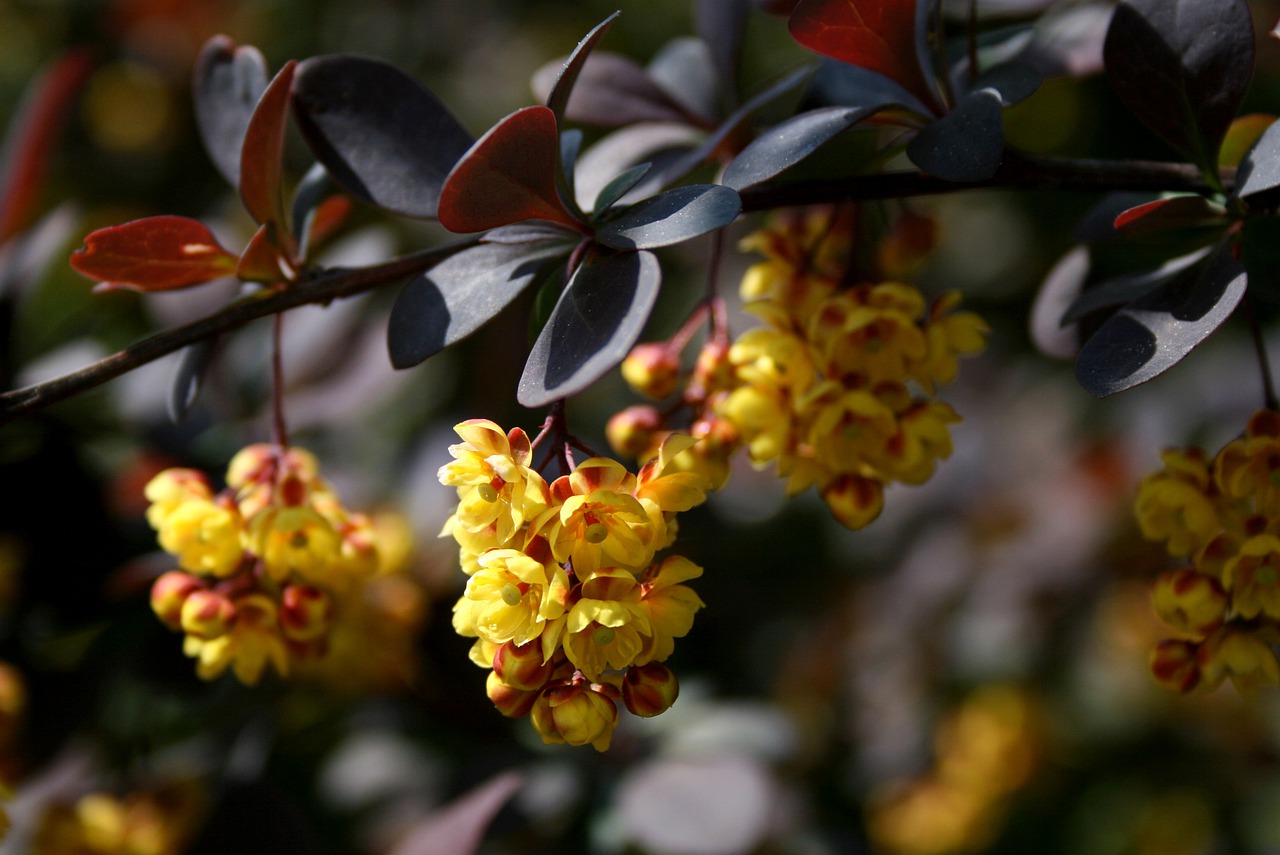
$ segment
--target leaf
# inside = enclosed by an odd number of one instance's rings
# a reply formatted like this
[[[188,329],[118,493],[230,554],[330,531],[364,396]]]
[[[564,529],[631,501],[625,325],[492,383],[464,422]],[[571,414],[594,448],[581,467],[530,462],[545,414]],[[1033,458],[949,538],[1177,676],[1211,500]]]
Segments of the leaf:
[[[338,184],[355,197],[389,211],[413,217],[435,218],[441,185],[449,171],[474,140],[434,95],[391,65],[372,59],[343,55],[309,58],[300,63],[295,77],[294,104],[297,123],[316,158],[323,163]]]
[[[830,60],[824,59],[819,65],[811,81],[805,102],[826,106],[861,107],[880,104],[891,104],[903,107],[923,117],[933,118],[932,111],[898,83],[883,75],[870,70]]]
[[[724,185],[739,191],[769,180],[802,160],[832,138],[878,110],[878,105],[857,108],[843,107],[829,107],[811,111],[795,116],[762,133],[729,164],[721,180]]]
[[[1274,200],[1269,198],[1268,192],[1280,187],[1280,122],[1269,126],[1245,155],[1237,172],[1234,196],[1247,200],[1252,198],[1256,206],[1265,207]],[[1268,198],[1259,198],[1261,194],[1268,194]]]
[[[477,232],[527,219],[543,219],[581,229],[580,224],[566,209],[556,188],[557,161],[559,145],[555,115],[550,108],[531,105],[508,115],[482,136],[458,162],[446,179],[440,193],[439,218],[442,225],[454,232]]]
[[[688,121],[692,121],[703,127],[712,128],[719,122],[722,89],[714,59],[706,42],[696,37],[678,37],[667,42],[650,61],[645,71],[658,87],[680,106]],[[733,4],[731,0],[724,5]]]
[[[651,170],[659,172],[699,145],[706,136],[703,132],[685,124],[669,123],[645,123],[617,130],[607,135],[585,151],[579,160],[575,172],[575,183],[578,205],[589,210],[603,188],[621,172],[645,162],[652,163]],[[633,193],[633,202],[643,198],[643,194]]]
[[[320,205],[332,191],[333,183],[323,164],[316,163],[304,176],[295,189],[291,210],[291,217],[294,228],[294,235],[298,248],[298,256],[302,259],[306,258],[310,248],[312,227]]]
[[[585,62],[560,120],[607,128],[622,127],[643,122],[674,122],[689,123],[697,119],[681,103],[659,86],[642,66],[631,59],[615,53],[600,51],[591,55]],[[546,91],[549,97],[552,77],[562,68],[559,60],[545,65],[534,74],[532,87],[536,95]]]
[[[269,283],[275,283],[289,280],[292,266],[281,253],[275,239],[274,229],[271,224],[263,224],[253,235],[243,251],[234,274],[242,280]]]
[[[1115,10],[1104,44],[1105,70],[1115,92],[1128,108],[1161,137],[1208,173],[1216,175],[1217,152],[1249,83],[1253,71],[1254,47],[1251,17],[1245,0],[1125,0]]]
[[[922,102],[938,112],[932,87],[925,78],[918,60],[916,38],[917,0],[800,0],[789,18],[789,31],[800,44],[819,53],[883,75],[900,84]]]
[[[193,77],[193,97],[197,125],[204,147],[215,167],[233,187],[239,188],[241,152],[249,122],[268,83],[266,62],[259,50],[251,46],[237,46],[228,36],[218,35],[206,42],[198,57]]]
[[[582,391],[619,363],[638,339],[656,300],[661,281],[661,271],[656,257],[647,252],[628,252],[603,257],[580,267],[572,278],[534,344],[518,387],[517,400],[526,407],[539,407]]]
[[[489,231],[481,238],[481,242],[513,245],[555,241],[571,246],[582,239],[582,234],[568,230],[556,224],[539,221],[533,221],[499,227]]]
[[[1219,152],[1219,167],[1238,167],[1248,153],[1267,129],[1275,122],[1276,117],[1272,115],[1255,113],[1237,117],[1230,125]],[[1240,185],[1240,174],[1236,174],[1236,187]]]
[[[1008,107],[1023,101],[1037,90],[1043,81],[1041,73],[1030,64],[1019,61],[1001,63],[981,73],[972,85],[971,90],[990,88],[995,90],[1000,94],[1003,106]]]
[[[1088,248],[1078,244],[1065,254],[1046,275],[1035,298],[1029,318],[1029,328],[1033,342],[1039,350],[1049,356],[1062,359],[1075,357],[1079,349],[1079,333],[1076,327],[1065,322],[1064,315],[1068,308],[1078,297],[1090,271],[1090,260]]]
[[[1248,275],[1227,246],[1222,246],[1202,265],[1192,267],[1116,312],[1084,343],[1076,363],[1076,378],[1092,394],[1102,397],[1125,390],[1154,378],[1180,361],[1224,322],[1244,296]]]
[[[993,176],[1001,164],[1004,148],[1001,95],[992,88],[974,90],[964,97],[952,112],[923,128],[907,146],[907,155],[916,166],[944,180],[957,182],[980,181]]]
[[[1206,248],[1168,260],[1157,268],[1119,275],[1104,279],[1083,290],[1061,315],[1061,323],[1065,325],[1075,322],[1096,311],[1113,308],[1131,302],[1148,293],[1206,258],[1211,250]]]
[[[598,215],[606,211],[645,177],[652,167],[651,163],[643,163],[629,169],[617,176],[602,188],[592,207],[592,213]]]
[[[170,419],[176,424],[182,422],[195,404],[203,384],[203,380],[217,353],[220,336],[200,341],[184,348],[172,381],[167,407]]]
[[[1226,208],[1201,196],[1192,194],[1184,196],[1171,196],[1142,204],[1123,212],[1116,218],[1115,229],[1123,235],[1141,235],[1178,229],[1226,228],[1229,224],[1226,219]]]
[[[750,4],[747,0],[697,0],[694,12],[695,32],[708,47],[718,74],[721,91],[731,93],[736,91],[737,75],[742,53],[742,45]]]
[[[488,780],[434,812],[415,826],[390,850],[389,855],[472,855],[479,849],[486,830],[502,807],[525,783],[519,772],[506,772]]]
[[[546,105],[553,113],[557,123],[564,121],[566,107],[575,84],[582,69],[593,49],[620,12],[614,12],[591,30],[577,45],[566,61],[547,98]]]
[[[736,191],[722,185],[691,185],[673,189],[635,205],[597,228],[596,237],[598,242],[615,249],[651,249],[679,243],[726,226],[736,218],[741,209],[741,201]]]
[[[285,209],[282,169],[291,88],[297,62],[291,61],[282,67],[261,96],[247,127],[241,152],[239,189],[241,198],[249,215],[258,224],[271,226],[276,233],[278,246],[287,251],[291,241]]]
[[[198,221],[182,217],[167,215],[141,219],[91,232],[84,240],[84,246],[71,254],[70,264],[77,272],[103,283],[94,290],[103,291],[125,288],[146,292],[176,290],[231,275],[235,272],[238,257],[222,247],[207,226]]]
[[[70,50],[55,59],[27,84],[20,107],[9,123],[0,157],[0,245],[26,228],[37,206],[47,171],[66,118],[73,110],[76,95],[93,68],[91,55],[85,50]]]
[[[472,333],[491,319],[532,283],[550,260],[564,257],[568,250],[560,244],[528,245],[527,244],[479,244],[457,253],[414,279],[403,289],[391,311],[388,328],[388,347],[392,364],[397,369],[412,367]]]

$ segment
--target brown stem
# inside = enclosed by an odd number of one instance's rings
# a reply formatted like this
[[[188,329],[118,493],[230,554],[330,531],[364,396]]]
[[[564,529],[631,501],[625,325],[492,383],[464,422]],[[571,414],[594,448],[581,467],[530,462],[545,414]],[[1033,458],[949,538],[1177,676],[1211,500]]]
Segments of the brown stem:
[[[472,245],[475,241],[465,241],[408,255],[366,268],[335,268],[290,286],[287,290],[248,297],[237,301],[204,318],[183,326],[158,333],[72,373],[44,382],[0,394],[0,424],[99,386],[105,382],[189,345],[241,327],[253,320],[307,304],[329,302],[337,298],[352,296],[417,274],[455,253]]]
[[[1263,390],[1264,406],[1271,410],[1280,410],[1278,402],[1264,339],[1251,296],[1246,294],[1244,302],[1245,314],[1250,330],[1259,366]]]
[[[285,394],[282,351],[283,351],[283,323],[284,313],[275,314],[273,321],[272,348],[272,382],[271,386],[273,421],[273,439],[278,448],[285,449],[289,444],[289,436],[284,415],[284,398]]]

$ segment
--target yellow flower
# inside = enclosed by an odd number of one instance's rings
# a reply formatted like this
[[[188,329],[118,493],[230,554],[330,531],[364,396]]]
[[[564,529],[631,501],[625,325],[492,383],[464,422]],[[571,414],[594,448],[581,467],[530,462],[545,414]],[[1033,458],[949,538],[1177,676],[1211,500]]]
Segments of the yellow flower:
[[[181,567],[192,572],[222,577],[228,576],[238,569],[243,557],[242,535],[243,523],[236,507],[202,498],[191,498],[183,502],[164,516],[158,535],[159,544],[166,551],[176,556]]]
[[[1198,657],[1202,678],[1202,686],[1207,689],[1215,687],[1226,677],[1230,677],[1238,690],[1245,695],[1252,694],[1263,686],[1280,684],[1280,665],[1271,646],[1250,631],[1230,628],[1223,628],[1207,639],[1199,648]]]
[[[938,460],[948,458],[953,450],[948,425],[962,420],[953,408],[941,401],[926,401],[915,404],[898,416],[898,432],[887,445],[886,471],[896,480],[908,484],[922,484],[933,475]]]
[[[809,323],[808,338],[821,357],[819,361],[826,376],[836,378],[858,375],[873,383],[884,380],[903,381],[907,379],[908,366],[923,360],[927,353],[927,339],[916,321],[923,312],[923,299],[915,288],[897,283],[882,284],[839,293],[824,302]]]
[[[247,540],[248,548],[260,558],[268,575],[277,581],[284,581],[292,575],[314,583],[324,584],[331,581],[330,568],[339,557],[341,542],[332,525],[313,509],[305,506],[285,507],[272,506],[258,514],[250,523]]]
[[[211,500],[213,496],[207,480],[203,474],[197,470],[181,468],[171,468],[161,472],[151,479],[144,488],[144,496],[151,504],[146,513],[146,518],[153,529],[160,530],[168,516],[184,504],[192,500]]]
[[[578,465],[573,472],[552,482],[551,492],[556,505],[549,509],[535,526],[547,536],[557,562],[572,560],[573,571],[583,579],[605,564],[642,568],[653,557],[656,534],[647,510],[634,496],[638,479],[616,461],[605,458],[591,458]]]
[[[455,460],[441,467],[437,476],[442,484],[458,488],[459,504],[454,516],[453,529],[476,533],[493,526],[492,538],[496,545],[508,542],[527,520],[535,519],[549,504],[546,482],[527,464],[532,453],[527,435],[519,427],[506,434],[492,420],[474,419],[455,425],[455,432],[465,441],[448,448]]]
[[[1168,450],[1162,454],[1166,469],[1150,474],[1140,483],[1135,504],[1135,513],[1144,538],[1165,542],[1169,555],[1186,556],[1205,546],[1222,528],[1214,503],[1206,491],[1209,484],[1208,470],[1202,455],[1187,451]]]
[[[1280,538],[1270,534],[1261,534],[1247,539],[1241,546],[1238,555],[1227,561],[1223,569],[1222,585],[1230,592],[1233,607],[1243,618],[1253,618],[1264,612],[1270,618],[1280,618]]]
[[[599,751],[607,751],[617,720],[617,709],[615,699],[619,691],[611,685],[598,683],[586,684],[574,680],[544,688],[534,700],[530,714],[532,722],[546,744],[591,745]]]
[[[639,604],[640,588],[631,572],[618,568],[601,569],[581,585],[581,598],[574,603],[565,620],[563,648],[570,662],[591,680],[598,680],[606,671],[624,669],[634,663],[643,650],[646,636],[651,632],[649,618]]]
[[[287,676],[289,669],[289,655],[278,630],[276,605],[264,594],[253,594],[235,599],[236,617],[228,632],[215,638],[206,640],[189,634],[184,640],[184,651],[188,657],[197,658],[197,674],[202,680],[213,680],[230,667],[244,685],[256,685],[266,665],[271,664],[281,676]]]
[[[864,473],[869,470],[882,473],[887,467],[890,442],[898,431],[897,420],[893,411],[871,392],[860,390],[845,391],[839,384],[829,381],[814,389],[814,394],[801,404],[808,417],[808,441],[813,450],[813,456],[825,467],[836,473]]]
[[[932,392],[937,385],[946,385],[955,379],[959,366],[958,357],[978,354],[984,350],[990,327],[982,317],[971,311],[958,312],[952,311],[962,300],[958,291],[945,294],[933,302],[925,328],[928,345],[925,361],[913,369],[912,376],[926,391]]]
[[[1173,628],[1183,632],[1202,635],[1220,627],[1226,618],[1229,598],[1217,581],[1190,568],[1164,572],[1157,580],[1152,591],[1153,607],[1160,618]]]
[[[564,614],[569,587],[566,573],[560,565],[555,563],[544,564],[521,552],[510,549],[495,549],[482,554],[477,560],[480,569],[468,579],[465,593],[459,604],[459,611],[470,611],[466,617],[476,636],[494,645],[510,641],[521,646],[539,637],[547,620],[554,620]]]
[[[695,613],[706,605],[692,589],[682,583],[701,576],[704,570],[684,557],[670,556],[657,566],[651,567],[642,580],[639,606],[648,619],[650,629],[642,653],[634,660],[637,665],[666,660],[674,650],[674,639],[685,637],[692,627]]]

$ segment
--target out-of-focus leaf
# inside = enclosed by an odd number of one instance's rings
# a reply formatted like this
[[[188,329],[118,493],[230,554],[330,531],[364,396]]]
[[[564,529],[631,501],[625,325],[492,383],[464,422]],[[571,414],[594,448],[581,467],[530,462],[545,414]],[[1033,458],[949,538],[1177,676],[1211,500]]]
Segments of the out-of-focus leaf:
[[[654,82],[644,67],[629,58],[613,53],[601,51],[590,55],[583,65],[567,103],[564,120],[605,128],[621,127],[642,122],[677,122],[688,123],[696,119],[684,106]],[[533,88],[536,95],[547,89],[562,67],[557,60],[540,68],[534,75]]]
[[[78,273],[101,282],[94,290],[101,291],[123,288],[146,292],[172,290],[199,284],[235,273],[238,257],[222,247],[207,226],[198,221],[182,217],[167,215],[137,220],[92,232],[84,240],[84,246],[71,254],[70,264]]]
[[[638,339],[656,300],[661,281],[661,272],[656,256],[642,251],[607,256],[579,267],[534,344],[518,387],[517,400],[526,407],[539,407],[582,391],[619,363]]]
[[[1254,43],[1251,16],[1245,0],[1125,0],[1115,10],[1103,47],[1107,74],[1113,88],[1122,101],[1155,132],[1207,172],[1216,169],[1218,149],[1248,85],[1253,71]]]
[[[1001,163],[1004,147],[1001,95],[993,89],[978,89],[966,95],[949,114],[923,128],[907,146],[907,155],[916,166],[944,180],[961,182],[983,180],[994,175]]]
[[[1089,251],[1085,246],[1077,245],[1061,258],[1044,278],[1033,304],[1029,319],[1029,330],[1033,341],[1039,350],[1047,355],[1062,359],[1074,357],[1079,350],[1079,333],[1075,327],[1062,321],[1067,309],[1078,297],[1090,271]]]
[[[262,94],[246,129],[240,160],[240,195],[247,211],[256,223],[273,226],[281,246],[291,240],[288,229],[283,188],[283,155],[292,83],[297,61],[291,61],[283,66]]]
[[[592,209],[593,213],[598,215],[608,209],[641,181],[650,170],[652,165],[647,162],[636,166],[617,176],[604,187],[597,196]]]
[[[651,163],[655,171],[681,158],[683,153],[695,148],[705,137],[704,132],[682,123],[645,123],[620,129],[607,135],[585,151],[578,161],[575,179],[577,202],[581,208],[590,209],[602,189],[621,172],[645,162]]]
[[[608,28],[620,13],[615,12],[593,28],[577,45],[566,61],[547,98],[546,105],[553,113],[557,122],[561,122],[566,118],[565,110],[573,90],[583,67],[595,46],[603,36]]]
[[[486,830],[504,804],[523,786],[522,776],[516,772],[506,772],[487,781],[433,813],[416,826],[390,851],[388,855],[473,855],[478,849]]]
[[[721,112],[720,104],[722,88],[718,78],[719,74],[707,43],[696,37],[680,37],[668,41],[651,60],[647,67],[647,75],[691,117],[704,127],[714,127]]]
[[[891,104],[903,107],[923,117],[932,117],[932,111],[917,98],[898,83],[879,73],[832,60],[825,59],[820,62],[811,80],[806,97],[806,103],[822,106],[862,107],[880,104]]]
[[[56,149],[56,139],[60,135],[64,119],[71,109],[75,96],[92,68],[91,56],[83,50],[72,50],[63,54],[42,70],[27,86],[22,103],[9,125],[0,156],[0,245],[28,225],[44,182],[49,161]]]
[[[1182,273],[1116,312],[1084,343],[1076,362],[1076,378],[1092,394],[1102,397],[1125,390],[1156,377],[1181,360],[1224,322],[1244,296],[1248,275],[1227,246],[1219,248],[1207,261]]]
[[[1080,2],[1076,4],[1055,4],[1037,20],[1031,41],[1018,59],[1033,66],[1045,76],[1067,75],[1082,77],[1100,72],[1103,68],[1103,43],[1114,7],[1112,3],[1100,0],[1096,2]]]
[[[1112,277],[1099,282],[1085,290],[1068,306],[1061,316],[1061,323],[1066,324],[1073,323],[1096,311],[1117,307],[1133,301],[1146,294],[1204,260],[1212,250],[1206,248],[1169,260],[1157,268]]]
[[[196,119],[201,139],[212,163],[233,187],[240,187],[240,159],[246,131],[259,101],[268,84],[266,62],[259,50],[251,46],[237,46],[228,36],[218,35],[206,42],[197,60],[193,77],[193,96]]]
[[[1265,207],[1268,202],[1273,201],[1269,192],[1280,186],[1280,123],[1273,124],[1264,131],[1242,160],[1237,174],[1234,195],[1245,200],[1252,199],[1253,204]],[[1264,198],[1258,198],[1263,194],[1269,194]]]
[[[1148,192],[1126,191],[1107,195],[1092,207],[1076,225],[1073,235],[1077,241],[1090,244],[1116,237],[1114,225],[1115,219],[1125,211],[1153,200],[1155,194]]]
[[[557,192],[557,197],[574,220],[585,220],[585,215],[576,203],[575,188],[576,166],[583,140],[583,132],[577,129],[570,129],[560,134],[559,162],[555,171],[555,181]]]
[[[235,275],[242,280],[269,283],[281,282],[289,278],[290,268],[281,254],[274,238],[274,230],[271,224],[263,224],[253,235],[241,254],[238,264],[235,270]]]
[[[801,44],[819,53],[884,75],[900,84],[926,105],[934,105],[936,101],[931,87],[926,80],[917,57],[917,0],[800,0],[789,18],[789,27],[792,36]]]
[[[216,355],[220,338],[214,337],[193,344],[184,349],[173,378],[168,401],[168,415],[174,423],[182,422],[195,404],[203,384],[204,378]]]
[[[1000,94],[1003,105],[1007,107],[1019,103],[1035,92],[1043,81],[1043,77],[1037,69],[1027,63],[1015,61],[998,65],[983,72],[973,84],[972,89],[992,88]]]
[[[695,32],[708,47],[719,77],[721,90],[730,93],[736,91],[736,79],[742,52],[742,44],[750,3],[746,0],[697,0],[694,12]]]
[[[323,200],[333,191],[333,183],[327,171],[322,164],[316,163],[304,176],[295,189],[291,211],[291,218],[298,247],[299,258],[305,258],[308,253],[313,223],[318,209]]]
[[[1256,113],[1237,117],[1229,127],[1220,149],[1218,162],[1220,167],[1238,167],[1246,155],[1254,146],[1262,135],[1275,122],[1276,116]],[[1240,175],[1237,173],[1237,187],[1240,182]]]
[[[355,197],[389,211],[413,217],[435,217],[441,185],[456,161],[472,143],[472,137],[433,94],[391,65],[372,59],[342,55],[309,58],[300,63],[295,77],[294,103],[297,122],[314,155],[323,163],[338,184]]]
[[[583,237],[580,233],[566,229],[556,224],[538,221],[533,221],[504,226],[489,231],[482,237],[481,242],[513,245],[557,241],[571,246]]]
[[[1199,195],[1189,194],[1158,199],[1129,209],[1117,216],[1113,227],[1120,233],[1132,235],[1145,234],[1177,228],[1199,228],[1219,225],[1225,228],[1228,223],[1224,220],[1225,208]]]
[[[559,144],[555,115],[548,107],[530,106],[508,115],[482,136],[458,162],[447,177],[441,190],[438,216],[442,225],[455,232],[477,232],[527,219],[543,219],[575,227],[579,225],[561,200],[556,185],[556,172]]]
[[[408,283],[392,308],[388,328],[388,348],[394,368],[412,367],[475,331],[491,319],[532,283],[550,260],[566,256],[568,250],[558,244],[495,244],[479,245],[457,253]]]
[[[802,160],[832,138],[878,110],[879,106],[858,107],[828,107],[803,113],[785,121],[764,132],[743,150],[727,167],[722,178],[723,184],[736,190],[741,190],[769,180]]]
[[[636,205],[600,226],[596,233],[597,242],[616,249],[652,249],[679,243],[726,226],[736,218],[741,209],[741,201],[736,191],[723,185],[691,185],[672,189]]]

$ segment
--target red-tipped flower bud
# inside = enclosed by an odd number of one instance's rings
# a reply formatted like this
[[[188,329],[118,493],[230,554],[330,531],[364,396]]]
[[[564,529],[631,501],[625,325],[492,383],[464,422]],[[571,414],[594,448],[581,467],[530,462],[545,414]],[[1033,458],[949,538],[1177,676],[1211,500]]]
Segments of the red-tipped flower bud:
[[[279,614],[279,622],[285,636],[292,641],[313,641],[327,634],[331,623],[332,606],[330,596],[325,591],[311,586],[291,584],[285,587],[282,593]]]
[[[665,666],[657,662],[651,662],[644,665],[627,668],[622,685],[622,696],[627,709],[636,716],[651,717],[663,713],[673,705],[679,694],[679,686],[675,675]]]
[[[675,391],[679,378],[680,369],[679,354],[664,343],[651,342],[640,344],[633,348],[621,365],[622,376],[631,388],[639,394],[656,399],[666,398]]]
[[[181,570],[173,570],[165,573],[158,577],[153,584],[150,597],[151,607],[160,620],[173,630],[178,630],[182,627],[181,619],[184,603],[193,592],[203,590],[207,587],[202,580]]]
[[[495,653],[493,663],[494,673],[507,685],[513,688],[535,692],[541,689],[551,677],[553,670],[552,664],[543,662],[541,643],[539,639],[535,639],[523,645],[517,645],[510,641],[500,644]]]
[[[578,681],[567,681],[549,686],[537,695],[530,714],[532,722],[546,744],[592,745],[599,751],[607,750],[617,721],[617,710],[615,702],[608,694],[613,694],[610,687]]]
[[[180,615],[180,626],[188,634],[205,639],[213,639],[225,634],[236,617],[237,611],[231,600],[223,594],[212,590],[198,590],[191,593],[183,604]]]
[[[1177,630],[1197,634],[1207,634],[1221,625],[1226,618],[1229,602],[1228,596],[1217,581],[1190,568],[1164,572],[1155,582],[1152,592],[1152,600],[1155,611],[1162,620]]]
[[[510,718],[518,718],[528,714],[539,692],[516,688],[508,685],[494,672],[489,673],[486,683],[487,695],[499,712],[503,715]]]
[[[1173,639],[1167,639],[1158,643],[1152,650],[1149,662],[1152,674],[1159,683],[1169,689],[1183,693],[1190,692],[1201,683],[1201,671],[1198,661],[1198,644],[1189,641]]]
[[[652,446],[654,433],[663,427],[664,419],[657,409],[648,405],[634,405],[626,408],[612,416],[608,422],[605,431],[607,440],[612,448],[620,454],[632,458],[638,458]]]
[[[861,529],[878,517],[883,507],[883,484],[876,480],[857,475],[843,475],[833,480],[821,489],[821,496],[837,520],[851,530]]]

